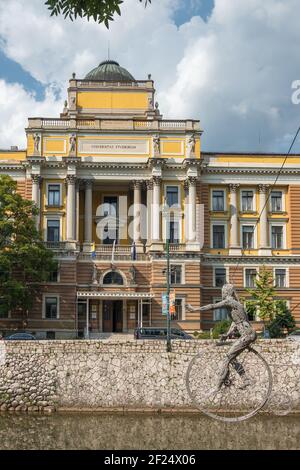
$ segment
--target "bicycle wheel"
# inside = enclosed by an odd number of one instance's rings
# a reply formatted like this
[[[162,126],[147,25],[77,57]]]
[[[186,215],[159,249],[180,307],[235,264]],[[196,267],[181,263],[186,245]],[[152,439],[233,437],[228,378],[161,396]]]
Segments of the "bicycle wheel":
[[[191,361],[188,367],[186,375],[186,384],[189,396],[193,404],[201,411],[205,414],[215,419],[228,422],[241,421],[249,418],[255,415],[266,403],[270,395],[272,388],[272,374],[269,366],[264,358],[255,350],[249,347],[238,356],[234,365],[231,361],[229,365],[229,371],[224,382],[220,388],[217,387],[218,382],[225,358],[224,349],[217,351],[217,348],[210,348],[196,355]]]

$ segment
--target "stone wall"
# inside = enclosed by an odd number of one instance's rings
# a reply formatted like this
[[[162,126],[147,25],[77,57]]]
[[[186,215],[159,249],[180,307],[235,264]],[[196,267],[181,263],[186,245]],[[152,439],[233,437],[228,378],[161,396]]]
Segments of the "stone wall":
[[[49,410],[62,408],[75,409],[121,408],[130,409],[174,409],[181,410],[194,408],[187,394],[185,378],[187,368],[193,356],[201,351],[207,363],[221,363],[228,347],[216,347],[215,342],[210,340],[174,341],[172,353],[166,353],[165,341],[154,341],[116,340],[112,337],[105,340],[27,341],[0,341],[0,410],[30,411]],[[276,397],[286,395],[293,398],[293,409],[298,408],[298,393],[300,386],[300,344],[284,340],[263,340],[256,343],[255,347],[264,357],[271,367],[274,381],[273,392]],[[248,387],[246,396],[257,393],[254,388]],[[256,375],[255,364],[251,365],[252,375]]]

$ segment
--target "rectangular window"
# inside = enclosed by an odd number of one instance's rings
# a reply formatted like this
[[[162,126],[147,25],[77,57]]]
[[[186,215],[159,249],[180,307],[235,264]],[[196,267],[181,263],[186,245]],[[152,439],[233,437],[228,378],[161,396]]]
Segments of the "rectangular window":
[[[182,320],[182,299],[177,299],[176,297],[175,302],[175,314],[172,316],[172,320],[176,320],[178,321]]]
[[[242,245],[244,249],[249,249],[254,248],[254,226],[242,226]]]
[[[225,226],[223,225],[213,225],[213,248],[217,249],[220,248],[225,248]]]
[[[282,207],[282,192],[280,191],[272,191],[271,194],[271,211],[274,212],[280,212],[283,210]]]
[[[54,270],[56,271],[51,271],[49,274],[49,282],[58,282],[58,270]]]
[[[49,184],[48,187],[48,205],[51,206],[59,206],[60,204],[60,185],[58,184]]]
[[[221,321],[229,318],[228,313],[228,309],[225,307],[221,307],[223,308],[220,308],[213,310],[213,320],[216,321]],[[213,302],[216,303],[220,301],[222,299],[218,299]]]
[[[58,220],[47,220],[47,241],[52,242],[58,242],[60,239],[60,221]]]
[[[171,270],[170,278],[171,284],[181,284],[182,280],[182,266],[180,265],[171,265],[170,272]]]
[[[216,287],[222,287],[226,282],[226,268],[215,268],[214,272],[215,276],[214,283]]]
[[[170,221],[169,224],[169,239],[170,243],[178,244],[179,242],[179,222],[177,221]]]
[[[253,191],[243,190],[242,193],[242,211],[245,212],[249,211],[253,211]]]
[[[247,287],[251,288],[255,287],[255,282],[257,273],[256,269],[252,268],[247,268],[249,269],[245,269],[245,287]]]
[[[246,300],[245,304],[245,308],[248,318],[249,321],[255,321],[257,318],[257,309],[256,302],[251,300]]]
[[[225,204],[224,191],[220,190],[213,190],[212,195],[212,210],[215,211],[224,211],[225,209]]]
[[[45,297],[45,318],[50,319],[54,319],[58,317],[58,301],[57,297]]]
[[[179,190],[178,186],[167,186],[166,193],[166,202],[169,207],[180,204],[179,203]]]
[[[279,288],[281,287],[282,288],[286,287],[286,269],[281,269],[281,268],[279,269],[275,269],[275,286]]]
[[[281,226],[277,226],[273,225],[271,231],[271,245],[273,249],[279,249],[283,248],[283,227]]]

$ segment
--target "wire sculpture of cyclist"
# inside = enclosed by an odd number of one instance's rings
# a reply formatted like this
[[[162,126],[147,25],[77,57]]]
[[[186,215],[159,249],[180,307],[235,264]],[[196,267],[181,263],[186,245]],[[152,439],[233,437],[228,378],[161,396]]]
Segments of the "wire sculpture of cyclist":
[[[231,325],[226,334],[221,335],[221,341],[224,342],[229,338],[238,336],[237,340],[232,345],[229,350],[223,363],[216,387],[215,392],[221,389],[222,384],[226,384],[226,380],[229,374],[229,364],[231,363],[241,378],[242,382],[241,388],[244,388],[250,385],[250,381],[247,378],[242,365],[237,361],[237,357],[252,343],[255,342],[257,336],[248,319],[247,314],[242,304],[239,300],[234,287],[232,284],[225,284],[222,289],[222,300],[216,303],[207,305],[199,308],[194,308],[188,304],[187,307],[190,311],[205,311],[227,307],[229,316],[232,321]]]

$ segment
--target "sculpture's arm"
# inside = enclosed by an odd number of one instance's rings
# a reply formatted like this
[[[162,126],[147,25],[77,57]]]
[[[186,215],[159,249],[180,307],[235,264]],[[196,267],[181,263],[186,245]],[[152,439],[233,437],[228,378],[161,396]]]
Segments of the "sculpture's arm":
[[[192,305],[188,304],[186,306],[188,310],[193,312],[200,311],[204,311],[211,310],[224,307],[228,305],[227,304],[226,300],[222,300],[222,301],[212,304],[208,304],[208,305],[196,308],[191,306]]]

